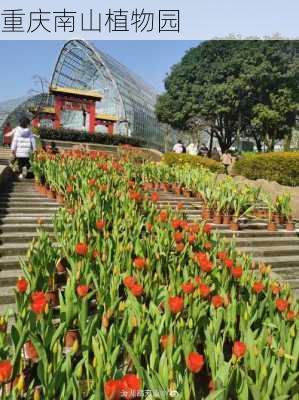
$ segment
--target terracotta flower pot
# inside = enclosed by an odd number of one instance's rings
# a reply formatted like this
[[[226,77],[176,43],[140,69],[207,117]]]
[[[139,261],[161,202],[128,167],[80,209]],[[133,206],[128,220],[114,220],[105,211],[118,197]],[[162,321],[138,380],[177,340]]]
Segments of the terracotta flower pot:
[[[231,215],[223,215],[223,218],[222,223],[226,225],[229,225],[231,223],[232,217]]]
[[[275,231],[277,230],[277,226],[275,222],[269,222],[267,226],[267,230],[270,231]]]
[[[8,322],[4,321],[0,323],[0,333],[6,333],[7,331],[7,323]]]
[[[180,186],[177,186],[175,189],[175,194],[177,195],[181,195],[182,191]]]
[[[50,190],[47,191],[47,195],[48,199],[54,200],[55,198],[56,200],[56,192],[50,189]]]
[[[186,198],[190,198],[192,194],[193,193],[189,190],[185,189],[183,192],[183,194]]]
[[[273,221],[277,224],[279,225],[283,223],[283,216],[280,214],[274,214],[273,217]]]
[[[45,196],[47,192],[47,189],[45,185],[41,185],[40,188],[40,193]]]
[[[64,337],[64,344],[66,348],[71,348],[76,340],[80,341],[79,340],[80,334],[79,336],[79,331],[75,329],[72,329],[67,331]]]
[[[235,231],[239,231],[240,229],[240,225],[238,221],[232,221],[230,224],[230,230]]]
[[[222,215],[217,213],[215,213],[213,217],[213,223],[217,224],[221,224],[222,222]]]
[[[294,231],[295,229],[295,224],[292,222],[288,222],[286,225],[286,230],[289,231]]]
[[[26,360],[30,360],[34,362],[37,362],[39,358],[36,348],[34,346],[31,341],[26,341],[24,345],[24,357]]]
[[[53,308],[53,307],[57,307],[59,304],[59,293],[57,289],[55,290],[46,292],[45,297],[46,295],[46,299],[49,304],[49,306]]]
[[[212,216],[212,212],[211,209],[207,208],[209,207],[204,207],[202,211],[202,219],[205,220],[211,220]]]

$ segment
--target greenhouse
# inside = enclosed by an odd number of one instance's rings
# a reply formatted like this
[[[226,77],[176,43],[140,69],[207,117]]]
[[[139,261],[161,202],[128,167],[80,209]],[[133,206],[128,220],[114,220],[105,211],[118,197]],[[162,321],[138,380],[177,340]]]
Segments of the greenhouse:
[[[42,93],[34,96],[0,104],[0,127],[2,131],[8,121],[14,126],[20,114],[27,112],[33,113],[39,112],[39,121],[33,120],[36,125],[60,127],[97,132],[105,134],[116,134],[141,138],[148,146],[163,150],[175,141],[175,133],[167,126],[159,123],[154,112],[157,93],[153,88],[119,62],[108,55],[96,49],[90,44],[82,40],[71,40],[64,45],[59,56],[52,75],[49,93]],[[63,105],[58,100],[64,99]]]

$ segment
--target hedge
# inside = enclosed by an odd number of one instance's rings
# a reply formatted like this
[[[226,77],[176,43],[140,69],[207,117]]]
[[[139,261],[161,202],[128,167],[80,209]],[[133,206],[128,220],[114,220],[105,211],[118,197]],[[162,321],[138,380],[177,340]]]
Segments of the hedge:
[[[224,168],[222,164],[221,163],[208,158],[199,156],[195,156],[187,154],[166,153],[163,157],[163,160],[166,164],[170,166],[177,165],[189,164],[193,167],[197,167],[202,166],[207,168],[213,172],[218,173],[222,173],[224,172]]]
[[[271,152],[273,153],[248,154],[241,157],[235,164],[232,173],[244,176],[250,179],[265,179],[271,181],[275,181],[280,184],[290,186],[299,186],[299,152]]]
[[[138,138],[134,137],[129,137],[118,135],[110,135],[106,134],[96,133],[91,134],[87,132],[62,128],[57,129],[41,127],[36,130],[36,133],[39,135],[41,139],[50,140],[70,141],[74,142],[93,143],[109,145],[120,145],[127,144],[138,147],[141,147],[145,145],[144,141]]]

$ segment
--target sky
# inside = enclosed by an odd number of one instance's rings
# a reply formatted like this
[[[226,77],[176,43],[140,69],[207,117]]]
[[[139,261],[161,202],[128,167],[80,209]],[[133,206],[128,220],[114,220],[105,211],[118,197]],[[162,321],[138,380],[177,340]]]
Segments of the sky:
[[[0,52],[1,56],[0,69],[0,102],[24,96],[31,94],[33,90],[39,90],[40,86],[33,77],[37,75],[50,80],[60,50],[65,42],[61,41],[0,41]],[[93,41],[92,43],[98,48],[115,58],[144,79],[144,81],[152,85],[158,92],[162,92],[164,88],[163,81],[170,70],[171,66],[178,62],[187,50],[198,45],[200,41],[134,41]]]

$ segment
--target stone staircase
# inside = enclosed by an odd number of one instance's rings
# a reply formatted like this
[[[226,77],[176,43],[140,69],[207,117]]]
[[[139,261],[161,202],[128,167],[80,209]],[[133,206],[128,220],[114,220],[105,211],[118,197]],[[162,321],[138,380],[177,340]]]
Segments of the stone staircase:
[[[58,208],[57,203],[47,199],[36,192],[33,185],[33,181],[29,180],[12,182],[2,189],[0,193],[0,313],[5,309],[14,304],[14,290],[17,278],[21,275],[21,271],[19,263],[20,257],[25,255],[30,243],[38,234],[37,230],[41,228],[48,231],[52,231],[53,227],[52,218]]]
[[[293,288],[297,297],[299,297],[299,229],[293,232],[289,232],[281,228],[275,232],[269,232],[266,228],[266,221],[255,219],[256,220],[244,219],[241,222],[241,230],[236,232],[231,231],[227,225],[217,225],[212,223],[213,229],[218,231],[220,235],[225,237],[229,240],[233,240],[236,244],[238,250],[252,255],[255,261],[260,261],[272,266],[272,271],[277,274]],[[169,207],[175,210],[180,202],[184,205],[183,210],[188,220],[201,220],[201,216],[202,202],[195,198],[189,198],[171,193],[165,192],[159,192],[160,198],[158,202],[158,207],[163,208]]]
[[[7,147],[0,147],[0,165],[8,165],[11,157],[11,152],[9,148]]]

